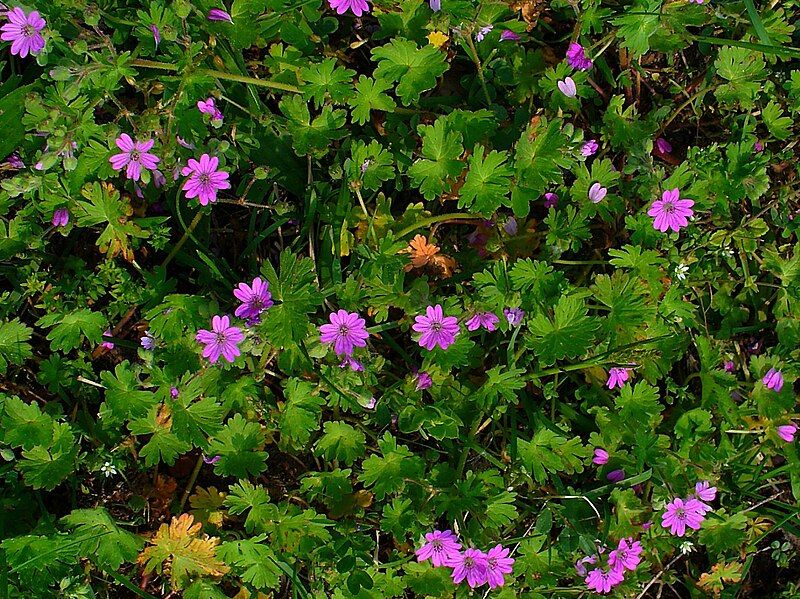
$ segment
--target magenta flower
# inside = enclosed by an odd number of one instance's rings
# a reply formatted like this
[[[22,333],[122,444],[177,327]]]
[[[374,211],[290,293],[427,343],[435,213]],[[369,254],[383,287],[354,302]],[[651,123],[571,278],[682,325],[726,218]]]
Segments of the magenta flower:
[[[495,331],[499,322],[499,317],[492,312],[481,312],[483,313],[478,313],[471,317],[466,323],[467,329],[470,331],[474,331],[482,327],[491,332]]]
[[[596,554],[591,556],[586,556],[576,561],[575,565],[575,569],[578,575],[584,577],[587,575],[587,568],[585,564],[593,565],[597,563],[598,557]]]
[[[666,232],[669,228],[676,232],[688,225],[688,218],[692,216],[693,212],[691,208],[694,204],[694,201],[689,199],[681,199],[679,196],[679,188],[664,191],[662,195],[662,199],[654,201],[652,206],[647,214],[654,217],[653,227],[662,232]]]
[[[416,385],[416,390],[424,390],[430,388],[432,385],[432,378],[429,373],[422,371],[415,375]]]
[[[235,311],[235,316],[245,319],[252,319],[257,317],[273,305],[272,297],[269,291],[269,282],[263,281],[260,277],[256,277],[250,286],[243,282],[239,284],[237,288],[233,290],[234,296],[242,303]]]
[[[781,372],[772,368],[771,368],[762,379],[762,383],[769,389],[773,389],[776,393],[781,391],[784,383],[784,380]]]
[[[704,518],[704,512],[702,507],[697,505],[699,502],[695,499],[682,500],[676,497],[673,501],[667,504],[665,513],[662,516],[662,527],[670,529],[670,533],[679,537],[684,536],[687,527],[696,530],[700,528]]]
[[[351,313],[341,309],[329,315],[330,323],[319,326],[321,343],[333,343],[335,354],[342,356],[351,356],[355,347],[365,347],[369,334],[366,329],[366,321],[355,312]]]
[[[508,29],[502,31],[500,37],[500,41],[519,41],[521,38],[521,36],[513,31]]]
[[[487,563],[486,576],[489,587],[493,589],[504,585],[504,575],[512,573],[515,560],[509,557],[510,549],[501,547],[503,546],[499,544],[486,553]]]
[[[370,9],[367,0],[328,0],[329,4],[332,9],[336,10],[337,14],[344,14],[347,10],[351,10],[356,17],[361,17],[363,13],[368,13]]]
[[[210,115],[213,120],[223,120],[223,116],[220,110],[216,107],[214,99],[211,96],[204,101],[197,101],[197,107],[201,113]]]
[[[470,548],[461,553],[457,553],[449,559],[446,565],[453,568],[452,576],[453,582],[457,584],[466,579],[469,586],[473,588],[480,586],[487,581],[488,556],[479,550]]]
[[[777,427],[777,432],[780,438],[786,442],[790,443],[794,441],[798,428],[796,425],[792,424],[782,425]]]
[[[135,141],[128,135],[123,132],[115,141],[116,145],[123,152],[112,156],[109,160],[113,168],[118,171],[126,167],[126,177],[134,181],[138,181],[141,176],[142,167],[148,170],[155,170],[160,159],[148,151],[154,146],[154,140],[149,140],[145,142]]]
[[[695,494],[700,500],[705,501],[712,501],[716,498],[717,488],[710,486],[709,481],[698,481],[695,486]]]
[[[585,582],[589,589],[599,593],[605,594],[610,592],[613,588],[622,582],[624,578],[621,570],[610,569],[609,571],[604,571],[600,568],[596,568],[589,573],[585,580]]]
[[[517,307],[513,308],[507,308],[503,310],[503,312],[510,326],[516,326],[520,324],[525,316],[525,312],[520,308]]]
[[[210,10],[207,16],[208,20],[213,21],[225,21],[233,24],[232,16],[224,10],[215,8]]]
[[[606,477],[610,482],[617,483],[625,479],[625,473],[623,469],[617,469],[608,473]]]
[[[17,169],[21,169],[25,167],[24,163],[17,152],[15,151],[7,157],[6,162],[11,168]]]
[[[204,206],[211,202],[217,202],[217,191],[231,188],[228,172],[217,170],[219,163],[218,157],[211,157],[207,154],[203,154],[199,161],[192,159],[188,159],[188,166],[183,167],[181,174],[189,177],[182,188],[186,193],[187,200],[198,196],[200,204]]]
[[[608,565],[613,569],[624,571],[625,570],[634,571],[641,561],[640,555],[643,551],[643,547],[639,541],[635,541],[630,538],[620,540],[617,548],[609,553],[608,560]]]
[[[54,211],[52,218],[52,222],[53,226],[58,227],[66,227],[69,222],[69,211],[65,208],[61,208]]]
[[[593,64],[592,60],[588,58],[582,45],[576,42],[572,42],[569,46],[566,55],[568,63],[572,68],[583,71],[591,69]]]
[[[449,530],[441,531],[435,530],[431,533],[425,533],[426,543],[420,548],[415,551],[418,561],[422,562],[430,559],[432,565],[437,567],[448,565],[449,560],[457,557],[461,549],[461,545],[457,537]]]
[[[484,27],[480,28],[476,34],[476,41],[481,42],[493,29],[493,25],[490,24]]]
[[[211,363],[216,363],[221,355],[229,362],[234,362],[235,358],[241,354],[238,345],[244,338],[244,335],[240,329],[230,325],[230,321],[228,316],[221,316],[215,315],[212,319],[212,331],[203,329],[199,330],[195,337],[197,341],[205,345],[202,355],[210,360]]]
[[[25,58],[29,53],[34,56],[39,54],[45,46],[45,40],[40,33],[46,25],[45,20],[41,17],[38,11],[33,11],[26,15],[20,7],[15,7],[6,13],[9,22],[0,27],[1,34],[0,40],[13,42],[10,49],[11,55],[17,55],[21,58]]]
[[[375,409],[375,408],[377,404],[377,400],[374,396],[369,399],[367,403],[364,407],[367,409],[371,410]]]
[[[179,390],[175,387],[171,387],[170,390],[170,395],[173,399],[177,399],[179,395]]]
[[[567,77],[563,80],[557,82],[557,87],[566,97],[571,98],[575,98],[577,94],[577,90],[576,85],[574,81],[571,77]]]
[[[588,197],[592,202],[596,204],[603,200],[607,194],[607,188],[603,187],[599,182],[595,182],[590,188],[588,192]]]
[[[609,377],[607,382],[607,386],[610,390],[616,387],[622,388],[629,379],[630,376],[629,369],[616,367],[609,370]]]
[[[101,345],[104,348],[109,350],[114,349],[115,345],[111,339],[113,335],[112,330],[108,329],[103,332],[103,338],[104,340]]]
[[[211,465],[215,464],[220,461],[220,460],[222,456],[221,455],[217,455],[210,457],[203,454],[203,463]]]
[[[671,144],[663,137],[658,137],[655,142],[655,148],[657,153],[664,154],[668,154],[672,152],[673,148]]]
[[[723,366],[724,370],[729,373],[733,373],[736,371],[736,367],[734,362],[732,361],[724,361]]]
[[[763,152],[764,148],[764,144],[759,140],[757,140],[754,145],[754,149],[756,153],[760,153]]]
[[[585,157],[591,156],[597,152],[599,148],[599,145],[597,141],[592,139],[584,143],[581,148],[581,154]]]
[[[415,316],[415,324],[411,326],[414,331],[422,334],[418,341],[419,345],[429,350],[433,350],[437,345],[444,350],[454,343],[456,335],[460,332],[457,318],[448,316],[444,316],[441,305],[437,304],[436,306],[428,306],[426,309],[426,316],[421,315]]]
[[[556,207],[560,198],[555,193],[549,192],[544,194],[545,201],[543,206],[548,209]]]
[[[339,365],[342,369],[349,367],[352,371],[356,372],[360,372],[364,371],[364,367],[362,363],[350,356],[346,356]]]
[[[154,24],[150,24],[150,29],[153,36],[153,37],[156,49],[157,48],[161,41],[161,37],[159,28]]]
[[[601,448],[596,448],[594,451],[593,463],[597,465],[605,465],[609,460],[609,455],[607,451]]]

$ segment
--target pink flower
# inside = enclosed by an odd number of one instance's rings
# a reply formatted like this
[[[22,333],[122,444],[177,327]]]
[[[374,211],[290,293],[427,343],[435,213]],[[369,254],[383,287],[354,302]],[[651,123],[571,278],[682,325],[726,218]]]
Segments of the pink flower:
[[[349,367],[352,371],[356,372],[360,372],[364,371],[364,367],[362,363],[350,356],[346,356],[339,365],[342,369]]]
[[[710,486],[709,481],[698,481],[695,486],[695,494],[700,500],[705,501],[712,501],[716,498],[717,488]]]
[[[112,330],[108,329],[103,333],[103,338],[104,340],[101,345],[104,348],[109,350],[114,349],[115,345],[111,339],[113,336]]]
[[[441,531],[435,530],[431,533],[425,533],[426,543],[420,548],[415,551],[418,561],[421,562],[429,559],[434,567],[446,566],[451,558],[457,557],[461,548],[461,545],[456,536],[449,530]]]
[[[762,379],[762,383],[769,389],[773,389],[776,393],[781,391],[784,383],[784,380],[781,372],[772,368],[771,368]]]
[[[257,277],[252,281],[252,285],[248,285],[242,281],[233,291],[234,296],[242,303],[236,309],[234,313],[237,317],[245,319],[254,319],[273,305],[272,297],[269,291],[269,285],[267,281],[262,281],[261,277]]]
[[[625,368],[614,367],[609,370],[609,377],[607,382],[607,386],[610,390],[616,387],[622,388],[625,384],[628,381],[630,376],[629,369]]]
[[[762,153],[764,149],[764,145],[760,140],[756,140],[755,144],[754,145],[754,149],[756,153]]]
[[[544,194],[545,201],[543,206],[548,209],[556,207],[560,198],[555,193],[549,192]]]
[[[433,350],[437,345],[444,350],[455,342],[455,338],[459,331],[459,327],[457,319],[453,317],[444,316],[441,305],[437,304],[436,306],[427,306],[425,316],[419,315],[415,317],[415,324],[411,326],[414,331],[422,334],[418,341],[419,345],[429,350]]]
[[[108,159],[115,170],[120,170],[126,166],[126,177],[134,181],[138,181],[141,176],[141,171],[142,167],[148,170],[155,170],[160,159],[148,151],[154,146],[154,140],[149,140],[145,142],[135,141],[128,135],[123,132],[115,141],[116,145],[123,152],[112,156]]]
[[[490,332],[495,331],[499,322],[499,317],[492,312],[481,312],[483,313],[478,313],[471,317],[466,323],[467,329],[470,331],[474,331],[482,327]]]
[[[229,362],[234,362],[236,357],[240,355],[238,344],[244,339],[244,335],[239,328],[230,325],[230,321],[228,316],[221,316],[215,315],[212,319],[212,331],[203,329],[199,330],[196,335],[196,340],[205,346],[202,353],[203,357],[209,358],[211,363],[216,363],[221,355]]]
[[[593,555],[584,557],[576,561],[575,565],[575,569],[578,575],[584,577],[587,575],[587,569],[585,564],[593,565],[596,564],[598,557],[597,555]]]
[[[210,115],[214,120],[223,120],[223,116],[220,110],[216,107],[214,99],[211,96],[204,101],[197,101],[197,107],[201,113]]]
[[[469,548],[462,553],[458,553],[451,557],[446,565],[453,568],[452,576],[453,582],[457,584],[466,579],[469,586],[473,588],[480,586],[487,581],[488,556],[477,549]]]
[[[208,20],[213,21],[225,21],[233,24],[232,16],[224,10],[215,8],[210,10],[207,16]]]
[[[597,141],[592,139],[585,142],[581,148],[581,154],[585,157],[591,156],[597,152],[599,148],[599,145]]]
[[[66,227],[69,222],[69,212],[66,208],[61,208],[54,211],[52,219],[53,226],[58,227]]]
[[[188,159],[188,166],[183,167],[181,174],[189,177],[182,188],[186,193],[187,200],[198,196],[200,204],[204,206],[211,202],[217,202],[217,191],[231,188],[228,172],[216,170],[219,164],[218,158],[203,154],[199,161],[192,159]]]
[[[782,425],[777,427],[777,432],[780,438],[788,443],[794,442],[795,435],[798,429],[797,425],[791,424],[786,425]]]
[[[704,518],[704,512],[703,507],[698,505],[700,502],[695,499],[691,499],[683,500],[676,497],[673,501],[667,504],[665,513],[662,516],[662,527],[670,529],[670,533],[679,537],[684,536],[687,527],[696,530],[700,528]]]
[[[370,9],[367,0],[328,0],[329,4],[332,9],[336,10],[337,14],[344,14],[347,10],[351,10],[355,16],[360,17],[363,13],[368,13]]]
[[[593,463],[597,465],[605,465],[609,459],[609,455],[607,451],[601,448],[596,448],[594,451]]]
[[[654,201],[652,206],[647,214],[654,217],[653,227],[662,232],[666,232],[669,228],[676,232],[688,225],[688,218],[692,216],[693,212],[691,208],[694,204],[694,201],[689,199],[680,199],[679,194],[679,188],[664,191],[662,195],[662,199]]]
[[[416,390],[424,390],[430,388],[432,385],[432,378],[429,373],[422,371],[415,375],[416,385]]]
[[[610,552],[608,558],[608,565],[613,569],[634,571],[641,561],[640,555],[643,551],[643,547],[639,541],[634,541],[633,538],[624,538],[619,541],[618,548]]]
[[[577,94],[577,90],[576,85],[574,81],[571,77],[567,77],[563,80],[557,82],[557,87],[566,97],[571,98],[575,98]]]
[[[609,571],[604,571],[600,568],[596,568],[589,573],[585,580],[589,589],[601,594],[609,593],[611,589],[621,583],[624,578],[621,570],[610,569]]]
[[[40,33],[47,24],[37,11],[33,11],[26,15],[24,11],[17,6],[5,13],[9,21],[0,28],[1,33],[0,37],[1,41],[12,41],[10,50],[12,55],[17,55],[21,58],[25,58],[29,54],[36,56],[42,51],[46,42]]]
[[[506,29],[501,33],[500,37],[500,41],[519,41],[521,38],[521,36],[511,30]]]
[[[504,585],[504,575],[512,573],[515,560],[509,557],[510,549],[501,547],[503,546],[499,544],[490,549],[486,555],[487,559],[487,581],[490,588],[496,588]]]
[[[607,188],[603,187],[599,182],[595,182],[590,188],[588,192],[588,198],[594,203],[598,203],[604,199],[607,194]]]
[[[673,148],[671,144],[663,137],[658,137],[655,142],[655,148],[658,154],[668,154],[672,152]]]
[[[154,24],[150,24],[150,29],[153,36],[153,37],[156,49],[161,41],[161,37],[159,28]]]
[[[351,313],[341,309],[329,315],[330,324],[324,324],[319,327],[321,335],[321,343],[333,343],[335,354],[342,356],[351,356],[355,347],[365,347],[369,334],[366,329],[366,321],[355,312]]]
[[[736,367],[734,362],[732,361],[724,361],[723,366],[724,370],[729,373],[733,373],[736,371]]]
[[[585,71],[591,69],[593,64],[592,60],[586,56],[584,48],[579,43],[573,42],[569,46],[566,55],[568,63],[572,68]]]

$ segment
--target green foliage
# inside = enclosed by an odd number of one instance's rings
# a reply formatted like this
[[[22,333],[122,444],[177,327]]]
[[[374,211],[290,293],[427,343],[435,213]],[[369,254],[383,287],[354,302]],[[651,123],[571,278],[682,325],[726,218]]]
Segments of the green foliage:
[[[583,354],[591,347],[597,325],[596,321],[588,315],[588,311],[582,299],[577,296],[562,296],[554,308],[552,318],[542,312],[528,322],[529,332],[526,339],[530,347],[544,365],[550,365],[557,361],[568,357],[573,359]]]
[[[422,92],[432,88],[436,85],[436,78],[442,75],[447,69],[447,65],[444,54],[430,44],[419,48],[414,42],[400,38],[396,38],[391,43],[372,49],[373,59],[379,64],[374,72],[374,77],[397,83],[395,92],[402,102],[406,106],[419,99]]]
[[[440,118],[432,125],[421,125],[418,132],[422,138],[422,158],[418,159],[408,170],[409,176],[414,184],[418,186],[425,199],[431,200],[442,194],[446,187],[448,181],[461,173],[463,167],[460,158],[463,152],[462,139],[461,134],[450,129],[444,119]]]

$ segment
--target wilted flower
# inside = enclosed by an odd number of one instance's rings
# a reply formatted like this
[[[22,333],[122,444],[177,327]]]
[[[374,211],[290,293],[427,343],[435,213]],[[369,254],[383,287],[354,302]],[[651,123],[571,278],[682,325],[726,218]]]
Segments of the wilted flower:
[[[213,465],[220,461],[220,460],[222,456],[220,455],[211,456],[207,456],[203,453],[203,461],[204,463]]]
[[[789,443],[793,442],[798,429],[797,425],[791,424],[786,425],[782,425],[777,427],[777,432],[780,438],[785,441]]]
[[[521,36],[511,30],[507,29],[502,31],[500,37],[500,41],[519,41],[521,38]]]
[[[557,87],[566,97],[571,98],[575,98],[577,94],[577,90],[576,85],[574,81],[571,77],[567,77],[563,80],[557,82]]]
[[[693,200],[680,198],[679,188],[663,191],[662,199],[654,201],[652,206],[647,214],[654,217],[653,227],[662,232],[666,232],[669,228],[676,232],[688,225],[688,218],[692,216],[693,212],[691,208],[694,204]]]
[[[153,37],[156,49],[161,41],[161,37],[159,28],[154,24],[151,24],[150,27]]]
[[[216,157],[212,157],[207,154],[203,154],[199,161],[192,159],[188,159],[188,165],[181,170],[181,175],[189,177],[182,188],[186,193],[187,200],[198,197],[200,204],[204,206],[211,202],[217,202],[217,192],[224,189],[228,189],[232,186],[228,180],[229,174],[224,171],[218,171],[219,159]]]
[[[6,159],[6,163],[11,167],[15,169],[21,169],[25,167],[24,163],[17,152],[13,152],[13,153],[9,155]]]
[[[229,362],[234,362],[236,357],[240,355],[238,344],[244,339],[244,335],[239,328],[230,325],[230,321],[228,316],[221,316],[215,315],[212,319],[212,331],[203,329],[199,330],[195,337],[198,342],[205,345],[202,355],[210,360],[211,363],[216,363],[221,355]]]
[[[113,333],[110,329],[106,329],[103,333],[103,337],[104,341],[101,344],[102,347],[109,350],[114,349],[115,345],[111,339],[113,337]]]
[[[154,186],[158,189],[164,186],[167,181],[165,175],[159,170],[157,169],[153,171],[152,179]]]
[[[712,501],[716,498],[717,488],[710,486],[710,481],[698,481],[695,486],[695,494],[700,500],[705,501]]]
[[[769,389],[773,390],[776,392],[780,392],[783,386],[784,382],[783,376],[781,372],[772,368],[771,368],[762,379],[763,384]]]
[[[138,181],[141,176],[142,167],[149,170],[155,170],[160,159],[149,151],[155,143],[152,139],[145,142],[135,141],[128,135],[123,132],[115,141],[116,145],[123,152],[111,156],[109,160],[112,166],[116,171],[126,167],[126,177],[134,181]]]
[[[437,12],[441,11],[441,0],[429,0],[429,5],[432,11]]]
[[[518,225],[516,220],[513,216],[508,218],[508,220],[503,224],[503,228],[506,233],[512,236],[516,235],[518,231]]]
[[[437,345],[444,350],[455,342],[455,338],[459,331],[458,321],[456,317],[444,316],[441,305],[426,307],[426,315],[419,315],[415,317],[415,324],[411,327],[415,331],[422,334],[418,341],[419,345],[429,350],[433,350]]]
[[[65,208],[61,208],[55,210],[53,214],[52,221],[53,226],[58,227],[66,227],[69,222],[69,211]]]
[[[345,310],[341,309],[336,312],[332,312],[329,316],[330,323],[319,326],[321,343],[333,343],[335,354],[342,356],[350,356],[356,347],[365,347],[369,334],[366,329],[366,321],[355,312],[349,313]]]
[[[215,8],[210,10],[207,16],[208,20],[213,21],[225,21],[230,23],[234,23],[230,14],[224,10]]]
[[[609,458],[608,452],[604,449],[600,448],[596,448],[594,451],[593,463],[597,465],[604,465],[608,462]]]
[[[0,27],[0,40],[13,42],[10,49],[11,55],[17,55],[21,58],[25,58],[29,54],[36,56],[42,51],[45,45],[45,41],[41,34],[46,24],[45,20],[41,17],[38,11],[32,11],[27,15],[21,8],[15,7],[6,13],[9,22]]]
[[[728,360],[723,363],[723,367],[725,371],[729,373],[733,373],[736,371],[736,367],[734,362],[730,360]]]
[[[491,332],[496,330],[500,318],[492,312],[481,312],[483,313],[478,313],[471,317],[466,323],[467,329],[470,331],[474,331],[482,327]]]
[[[622,481],[625,477],[625,473],[623,469],[617,469],[610,472],[606,475],[607,480],[611,482],[616,483]]]
[[[581,148],[581,154],[585,157],[591,156],[597,152],[599,148],[599,145],[597,141],[592,139],[584,143]]]
[[[621,367],[614,367],[609,370],[609,376],[607,381],[607,385],[610,390],[616,387],[622,388],[630,376],[629,369]]]
[[[566,55],[568,63],[571,67],[580,70],[588,70],[592,68],[593,62],[586,56],[585,51],[581,44],[572,41],[569,46]]]
[[[763,152],[764,148],[764,144],[759,140],[757,140],[754,145],[754,148],[755,152],[759,153]]]
[[[365,0],[328,0],[330,7],[335,10],[340,15],[346,12],[347,10],[351,10],[355,16],[359,17],[363,14],[369,12],[369,3]]]
[[[434,566],[446,566],[451,558],[457,557],[461,548],[461,545],[456,536],[449,530],[441,531],[435,530],[431,533],[425,533],[426,542],[423,546],[415,551],[418,561],[422,562],[429,559]]]
[[[669,154],[673,149],[672,145],[663,137],[658,137],[655,142],[655,148],[658,153],[665,154]]]
[[[585,564],[594,565],[598,559],[598,555],[593,555],[591,556],[586,556],[576,561],[575,566],[576,573],[580,576],[587,576],[587,568]]]
[[[598,203],[604,199],[607,194],[607,188],[603,187],[599,182],[595,182],[589,189],[588,194],[588,198],[594,203]]]
[[[351,356],[346,356],[340,364],[340,368],[345,368],[349,367],[352,371],[357,372],[364,371],[364,367],[362,363],[355,359]]]

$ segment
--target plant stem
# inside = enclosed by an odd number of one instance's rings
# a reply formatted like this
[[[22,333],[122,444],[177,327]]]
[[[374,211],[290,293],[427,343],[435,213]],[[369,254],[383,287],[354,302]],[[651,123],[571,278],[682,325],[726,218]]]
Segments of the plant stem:
[[[396,234],[396,238],[401,238],[418,229],[426,227],[430,225],[449,220],[478,220],[478,218],[474,215],[459,213],[448,213],[419,220],[414,224],[407,227]]]
[[[178,512],[183,513],[186,502],[196,481],[203,464],[203,454],[201,453],[198,458],[190,477],[181,499]]]
[[[482,65],[475,45],[470,32],[464,36],[464,38],[471,51],[472,55],[471,57],[476,66],[477,72],[482,89],[484,93],[487,105],[491,106],[492,102],[487,88]]]
[[[292,85],[246,76],[205,68],[197,68],[196,72],[202,74],[208,75],[215,78],[227,80],[269,88],[295,93],[300,93],[300,89]],[[136,59],[131,62],[132,66],[136,67],[157,69],[175,72],[179,71],[177,65],[143,59]]]
[[[165,259],[161,266],[166,267],[180,250],[191,235],[193,231],[199,223],[204,213],[200,210],[191,222],[189,226],[185,231],[183,235],[176,244]]]

